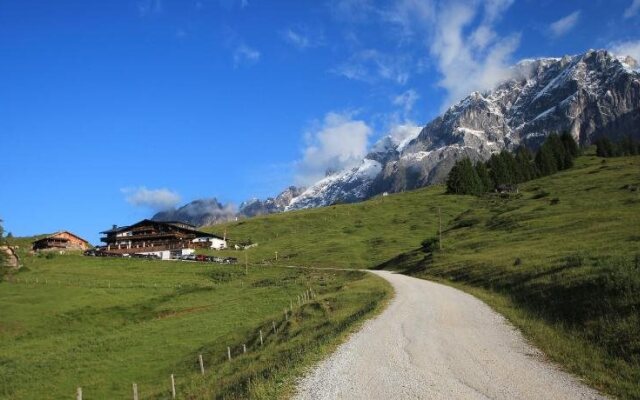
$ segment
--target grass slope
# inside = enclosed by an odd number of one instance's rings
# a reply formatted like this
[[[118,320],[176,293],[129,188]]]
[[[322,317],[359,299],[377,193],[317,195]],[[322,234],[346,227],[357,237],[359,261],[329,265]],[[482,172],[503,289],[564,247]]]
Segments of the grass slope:
[[[433,235],[438,226],[438,207],[445,223],[471,206],[475,200],[472,196],[451,197],[445,194],[442,185],[385,197],[378,197],[362,203],[342,205],[263,216],[223,225],[217,225],[204,230],[222,235],[225,229],[229,238],[238,241],[250,240],[259,245],[249,250],[250,261],[274,263],[276,250],[281,262],[297,265],[361,269],[376,267],[403,252],[416,248],[425,237]],[[241,252],[231,250],[211,253],[238,257],[243,261]]]
[[[240,240],[251,239],[260,245],[251,250],[253,259],[273,263],[275,250],[289,263],[320,267],[335,266],[350,268],[389,268],[455,285],[482,298],[505,315],[552,358],[606,392],[625,398],[640,398],[640,191],[640,156],[604,159],[587,155],[577,159],[575,168],[521,185],[519,194],[508,196],[489,195],[481,198],[446,195],[440,186],[375,199],[362,203],[261,217],[211,229],[219,233],[226,229],[230,237]],[[439,207],[441,211],[443,230],[443,251],[438,250],[432,239],[437,237]]]
[[[169,399],[169,375],[175,374],[179,398],[269,398],[285,396],[290,388],[292,377],[312,361],[326,353],[354,324],[376,311],[390,290],[381,279],[360,272],[320,271],[279,268],[250,267],[246,276],[244,266],[223,266],[195,263],[92,258],[75,255],[57,255],[51,258],[26,256],[22,259],[27,267],[0,284],[0,399],[70,398],[81,385],[86,398],[130,398],[132,382],[137,382],[142,399]],[[312,287],[318,297],[301,306],[297,306],[297,295]],[[203,354],[207,374],[202,378],[197,361],[198,354]],[[293,302],[295,311],[285,320],[284,311]],[[226,361],[227,346],[231,346],[233,362]],[[264,347],[259,344],[259,329],[264,333]],[[271,329],[274,321],[278,330],[275,335]],[[247,354],[242,353],[242,344],[247,344]]]

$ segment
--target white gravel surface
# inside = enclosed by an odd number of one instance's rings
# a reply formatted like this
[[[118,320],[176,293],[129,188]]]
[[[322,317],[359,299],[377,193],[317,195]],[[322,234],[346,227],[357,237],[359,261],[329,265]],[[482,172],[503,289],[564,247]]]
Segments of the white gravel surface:
[[[507,323],[505,319],[475,297],[450,287],[419,279],[383,271],[375,271],[378,275],[389,281],[397,293],[388,308],[376,318],[368,322],[333,354],[301,380],[295,400],[345,399],[602,399],[598,393],[546,361],[540,351],[527,344],[520,333]]]

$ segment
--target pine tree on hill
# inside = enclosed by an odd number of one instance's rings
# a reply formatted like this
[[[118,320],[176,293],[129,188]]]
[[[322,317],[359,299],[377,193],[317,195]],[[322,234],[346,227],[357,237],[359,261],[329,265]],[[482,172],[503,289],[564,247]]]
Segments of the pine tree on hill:
[[[553,152],[550,146],[543,145],[539,150],[536,155],[535,160],[536,166],[540,176],[547,176],[557,172],[557,163]]]
[[[568,131],[564,131],[560,137],[561,141],[563,144],[566,152],[573,158],[577,157],[579,154],[579,147],[572,135]]]
[[[508,172],[508,181],[503,183],[510,185],[514,185],[524,181],[522,172],[519,165],[516,160],[513,153],[510,152],[505,149],[500,153],[500,157],[503,158],[504,165],[506,166]]]
[[[640,144],[635,141],[631,135],[625,135],[620,142],[618,146],[620,155],[625,156],[638,155],[639,146]]]
[[[536,177],[536,170],[532,155],[530,151],[524,146],[522,146],[517,149],[515,160],[516,159],[522,180],[520,181],[523,182],[528,181]]]
[[[482,186],[482,192],[489,192],[493,190],[495,186],[491,180],[488,170],[485,163],[478,161],[475,166],[476,173],[479,179]]]
[[[549,147],[552,153],[556,163],[556,170],[562,170],[566,168],[565,164],[566,156],[566,151],[563,142],[557,134],[553,133],[548,136],[544,143],[542,147]]]
[[[487,163],[488,168],[491,179],[496,186],[509,183],[511,174],[505,161],[505,158],[500,156],[500,154],[493,154],[490,158]]]
[[[516,184],[540,177],[553,174],[560,170],[572,167],[574,163],[574,159],[579,153],[579,147],[573,138],[567,131],[561,135],[553,134],[548,136],[534,157],[526,147],[522,146],[517,150],[515,156],[505,149],[498,154],[493,154],[485,163],[477,162],[474,166],[468,158],[456,162],[448,176],[447,183],[447,192],[457,194],[479,194],[491,191],[502,186],[512,187]],[[624,146],[630,150],[637,147],[634,141],[629,139]],[[598,143],[599,150],[605,149],[606,142],[601,139]]]
[[[449,175],[447,181],[447,192],[458,194],[471,194],[475,195],[483,193],[483,187],[479,177],[469,158],[465,158],[457,162],[456,162]]]
[[[613,144],[608,137],[603,137],[595,141],[596,147],[596,155],[599,157],[614,157],[615,153]]]

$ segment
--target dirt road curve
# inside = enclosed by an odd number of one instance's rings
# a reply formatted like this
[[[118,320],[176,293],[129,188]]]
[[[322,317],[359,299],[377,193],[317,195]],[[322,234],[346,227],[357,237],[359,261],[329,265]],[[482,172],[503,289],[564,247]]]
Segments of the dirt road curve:
[[[450,287],[406,276],[381,271],[376,273],[389,281],[396,289],[396,296],[387,309],[378,317],[368,322],[330,357],[324,361],[302,380],[295,398],[300,400],[343,399],[598,399],[599,394],[543,360],[541,353],[526,343],[519,332],[508,325],[503,318],[477,299]]]

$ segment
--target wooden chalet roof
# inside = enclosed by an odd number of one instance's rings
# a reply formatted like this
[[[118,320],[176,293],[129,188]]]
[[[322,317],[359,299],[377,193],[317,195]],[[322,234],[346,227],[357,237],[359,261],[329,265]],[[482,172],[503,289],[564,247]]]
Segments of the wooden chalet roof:
[[[31,243],[37,243],[43,241],[45,241],[51,239],[56,239],[67,240],[69,239],[58,237],[58,236],[64,233],[65,233],[78,239],[88,244],[90,243],[88,241],[69,231],[59,231],[34,241]]]
[[[187,232],[194,234],[198,237],[211,237],[220,239],[224,239],[216,235],[197,230],[193,225],[186,223],[178,221],[158,221],[147,219],[145,219],[131,225],[113,228],[99,233],[104,234],[118,233],[126,231],[135,230],[136,228],[154,224],[171,226],[179,230]]]

